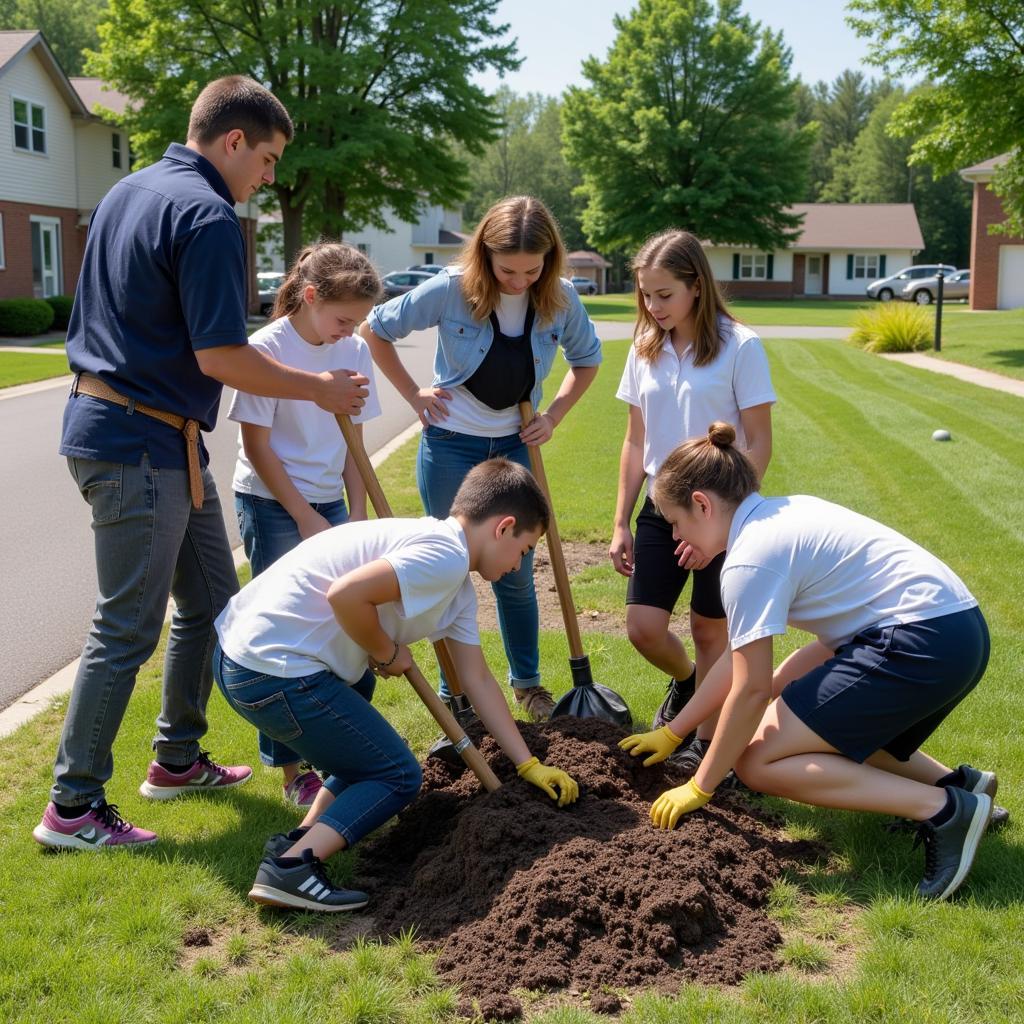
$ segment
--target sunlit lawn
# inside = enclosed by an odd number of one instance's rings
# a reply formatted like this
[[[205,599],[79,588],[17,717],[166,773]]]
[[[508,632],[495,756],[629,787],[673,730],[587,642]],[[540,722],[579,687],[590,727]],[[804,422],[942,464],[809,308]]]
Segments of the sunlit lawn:
[[[64,355],[6,352],[0,349],[0,388],[8,387],[66,375],[70,373],[67,359]]]

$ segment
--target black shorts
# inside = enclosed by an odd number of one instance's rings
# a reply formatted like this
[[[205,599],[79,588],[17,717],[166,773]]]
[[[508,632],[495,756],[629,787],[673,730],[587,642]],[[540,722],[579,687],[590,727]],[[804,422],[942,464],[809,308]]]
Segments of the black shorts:
[[[652,606],[672,614],[691,571],[680,567],[674,552],[678,543],[672,539],[672,526],[657,512],[653,503],[648,496],[637,516],[634,533],[634,571],[628,582],[626,604]],[[723,551],[703,569],[693,571],[693,586],[690,604],[692,611],[707,618],[724,619],[725,613],[721,598],[720,574],[725,555]]]
[[[781,699],[805,725],[842,754],[860,763],[880,749],[901,761],[907,761],[974,686],[985,672],[990,650],[989,632],[980,610],[976,607],[919,622],[868,628],[835,651],[833,657],[783,688]]]

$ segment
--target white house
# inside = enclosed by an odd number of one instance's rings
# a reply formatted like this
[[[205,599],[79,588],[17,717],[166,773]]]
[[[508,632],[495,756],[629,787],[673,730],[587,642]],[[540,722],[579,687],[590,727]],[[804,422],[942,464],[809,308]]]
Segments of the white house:
[[[794,244],[770,252],[705,242],[704,247],[716,279],[724,285],[727,296],[734,298],[789,298],[806,296],[863,297],[868,282],[913,263],[915,255],[925,247],[913,204],[835,204],[819,203],[791,205],[787,211],[803,215],[802,229]]]
[[[99,201],[116,182],[130,172],[130,144],[127,134],[95,112],[100,107],[120,115],[128,100],[96,78],[67,78],[40,31],[0,31],[0,298],[41,297],[73,293],[78,280],[90,215]],[[255,252],[255,204],[236,205],[250,254],[250,307],[256,305]]]
[[[343,240],[367,254],[382,275],[417,264],[435,264],[446,265],[456,257],[468,235],[461,233],[461,212],[432,204],[425,208],[418,221],[411,223],[400,219],[390,210],[385,210],[386,229],[369,228],[346,234]],[[279,211],[260,215],[259,270],[285,270]]]

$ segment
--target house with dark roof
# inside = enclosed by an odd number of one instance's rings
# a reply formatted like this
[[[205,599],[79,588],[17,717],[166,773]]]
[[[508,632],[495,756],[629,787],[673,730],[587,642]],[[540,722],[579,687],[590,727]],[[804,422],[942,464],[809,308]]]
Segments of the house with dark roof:
[[[969,304],[972,309],[1007,309],[1024,307],[1024,237],[989,234],[989,227],[1004,222],[1006,215],[1001,200],[989,187],[994,173],[1009,157],[1008,152],[961,170],[960,175],[973,185],[971,253],[971,278]]]
[[[786,247],[765,252],[744,246],[729,246],[707,241],[703,245],[716,278],[730,298],[776,298],[815,297],[864,298],[867,284],[913,263],[916,256],[925,246],[913,204],[847,204],[807,203],[790,206],[787,211],[803,216],[797,239]]]

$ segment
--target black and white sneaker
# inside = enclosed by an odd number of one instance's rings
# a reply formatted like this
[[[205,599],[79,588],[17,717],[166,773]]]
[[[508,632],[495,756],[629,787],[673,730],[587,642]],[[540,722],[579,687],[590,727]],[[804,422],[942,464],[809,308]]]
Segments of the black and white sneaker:
[[[301,826],[284,833],[273,834],[267,841],[264,848],[264,858],[279,858],[308,832],[310,826]]]
[[[914,847],[923,844],[925,848],[925,874],[918,887],[918,894],[925,898],[941,900],[953,894],[965,880],[972,866],[979,843],[986,830],[992,809],[992,798],[985,793],[976,794],[954,787],[948,787],[946,791],[954,801],[953,818],[937,827],[926,821],[919,823]]]
[[[957,769],[963,781],[962,788],[974,794],[984,793],[994,800],[998,786],[998,781],[995,772],[979,770],[967,764],[960,764]]]
[[[679,748],[667,758],[667,762],[692,776],[697,770],[706,755],[710,745],[711,740],[705,740],[695,737],[686,745]]]
[[[321,861],[307,848],[300,858],[278,858],[264,857],[248,897],[256,902],[276,907],[325,912],[337,912],[361,909],[368,904],[368,894],[358,891],[335,888],[328,877]]]
[[[673,678],[669,680],[666,696],[656,713],[652,721],[652,730],[656,730],[670,723],[679,713],[688,701],[695,695],[696,672],[695,670],[687,680],[679,681]]]

